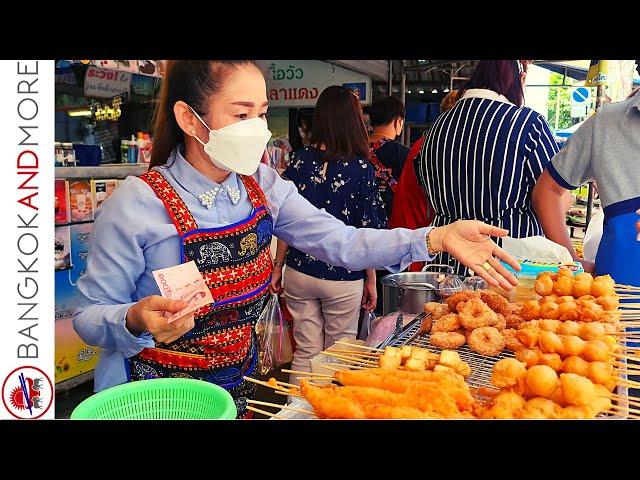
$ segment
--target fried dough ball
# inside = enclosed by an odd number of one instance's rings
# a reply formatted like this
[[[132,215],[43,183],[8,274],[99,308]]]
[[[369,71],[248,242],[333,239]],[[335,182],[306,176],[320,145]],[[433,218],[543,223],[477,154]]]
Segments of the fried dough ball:
[[[539,303],[535,300],[531,300],[524,303],[521,311],[521,316],[526,320],[531,320],[535,319],[540,318],[540,307]]]
[[[447,304],[450,311],[453,312],[457,311],[456,307],[459,302],[466,301],[472,298],[479,298],[479,294],[475,291],[469,290],[463,290],[452,295],[445,300],[446,304]]]
[[[592,408],[599,413],[605,411],[611,410],[612,406],[611,397],[611,392],[603,385],[595,384],[594,387],[596,394],[596,399],[592,405]]]
[[[551,400],[547,398],[541,397],[535,397],[529,400],[528,400],[524,408],[525,412],[530,413],[536,412],[540,414],[542,418],[549,419],[553,419],[557,418],[558,411],[561,407]]]
[[[581,355],[583,359],[589,362],[598,361],[608,361],[610,357],[610,353],[609,348],[607,344],[600,340],[592,340],[587,342]]]
[[[540,331],[538,328],[532,327],[517,330],[515,336],[524,346],[528,348],[532,348],[538,344],[538,339]]]
[[[565,356],[580,356],[586,347],[586,343],[583,339],[578,336],[562,336],[563,354]]]
[[[558,376],[552,368],[546,365],[537,365],[528,369],[526,373],[526,384],[528,391],[532,393],[534,396],[547,397],[551,395],[556,389],[558,385]]]
[[[590,362],[588,365],[587,376],[593,383],[605,385],[609,380],[615,376],[614,370],[612,365],[608,363],[595,361],[597,362]]]
[[[572,320],[574,321],[579,319],[580,311],[579,313],[578,305],[572,298],[572,302],[563,302],[558,305],[558,316],[559,320],[564,321]]]
[[[561,407],[565,405],[564,400],[562,396],[561,388],[558,386],[554,392],[549,396],[549,399]]]
[[[578,303],[585,302],[595,302],[596,298],[593,296],[588,294],[579,297],[576,299],[580,302]]]
[[[483,416],[483,418],[508,419],[513,418],[524,408],[525,404],[524,398],[516,392],[505,390],[496,395],[492,401],[492,406]]]
[[[573,296],[574,285],[574,281],[572,277],[564,276],[559,275],[557,280],[554,284],[553,289],[553,293],[554,293],[560,296]]]
[[[497,313],[504,315],[511,313],[511,309],[508,300],[504,297],[498,293],[494,292],[490,290],[480,290],[479,293],[481,300],[492,310]]]
[[[542,352],[538,349],[523,348],[516,351],[516,359],[524,363],[528,369],[533,366],[541,364],[541,356]]]
[[[472,298],[466,302],[464,308],[460,311],[459,316],[460,322],[463,327],[469,329],[473,329],[485,327],[497,321],[497,314],[492,310],[479,298]]]
[[[562,365],[562,372],[567,373],[573,373],[582,376],[586,376],[588,372],[589,367],[589,363],[580,357],[576,356],[569,356],[563,360]]]
[[[574,280],[577,282],[581,282],[586,281],[593,282],[593,277],[590,273],[586,272],[581,272],[583,273],[579,273],[574,276]]]
[[[514,358],[504,358],[495,363],[492,372],[492,376],[491,380],[493,385],[501,389],[518,385],[520,380],[524,378],[527,372],[525,364]]]
[[[495,356],[502,352],[505,346],[505,342],[501,333],[495,327],[481,327],[473,330],[468,338],[469,347],[474,351],[482,355],[489,356]]]
[[[553,294],[546,296],[538,301],[540,302],[538,303],[542,303],[545,301],[549,301],[554,302],[560,304],[562,301],[559,299],[563,298],[555,294]]]
[[[615,283],[610,275],[605,275],[596,277],[593,282],[591,294],[595,297],[605,296],[610,295],[615,295]]]
[[[550,367],[555,371],[561,371],[562,367],[562,360],[559,354],[555,353],[544,353],[540,355],[540,359],[542,364]]]
[[[516,338],[515,333],[516,335],[516,330],[512,328],[506,328],[501,332],[505,341],[505,348],[511,351],[515,352],[524,347],[524,345]]]
[[[580,319],[587,322],[596,321],[600,320],[605,312],[602,307],[594,302],[590,301],[579,300],[580,306]]]
[[[573,279],[573,274],[570,269],[569,269],[565,267],[560,267],[557,273],[558,280],[562,277]]]
[[[575,292],[573,292],[576,297],[580,297],[586,295],[590,295],[592,287],[592,282],[587,280],[588,281],[575,281],[573,287]]]
[[[457,314],[453,313],[450,313],[439,318],[434,321],[432,325],[431,332],[452,332],[457,330],[461,328],[460,322]]]
[[[572,296],[568,296],[564,295],[566,296],[558,296],[556,301],[559,305],[564,303],[568,303],[575,302],[575,298]]]
[[[608,295],[599,297],[595,300],[597,304],[601,306],[604,311],[612,311],[616,310],[619,306],[619,297],[616,295]]]
[[[585,377],[572,373],[562,373],[560,376],[560,385],[564,401],[570,405],[591,405],[596,398],[596,390],[592,381]]]
[[[430,344],[436,347],[443,349],[455,349],[460,347],[464,344],[466,340],[464,335],[456,332],[435,332],[430,335]]]
[[[558,330],[557,333],[564,335],[579,335],[581,331],[581,326],[578,322],[572,321],[564,321]]]
[[[547,319],[540,320],[540,321],[538,325],[540,329],[553,332],[557,332],[558,329],[562,323],[561,321],[557,320]]]
[[[553,302],[545,301],[540,306],[540,317],[546,319],[559,319],[559,305]]]
[[[539,295],[544,297],[552,294],[554,283],[550,276],[546,275],[543,275],[535,281],[534,288],[535,292]]]
[[[610,352],[614,352],[618,351],[621,347],[616,337],[611,335],[606,335],[600,338],[600,340],[608,346]]]
[[[580,338],[587,340],[593,340],[598,339],[606,335],[606,331],[603,323],[595,322],[589,323],[584,323],[580,325]]]
[[[541,330],[538,337],[538,342],[541,350],[545,353],[557,353],[561,354],[563,351],[563,346],[562,339],[556,333],[547,331]]]

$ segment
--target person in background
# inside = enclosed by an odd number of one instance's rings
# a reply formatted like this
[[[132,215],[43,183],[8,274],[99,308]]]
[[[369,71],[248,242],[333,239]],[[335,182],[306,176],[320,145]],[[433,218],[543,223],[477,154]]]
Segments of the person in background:
[[[572,190],[590,181],[596,181],[605,218],[602,235],[594,265],[589,262],[583,262],[585,269],[599,275],[610,274],[617,283],[640,286],[640,251],[633,242],[637,219],[635,212],[640,206],[640,163],[637,156],[640,151],[640,96],[634,92],[624,101],[603,105],[571,135],[564,146],[548,165],[538,180],[532,195],[534,206],[547,238],[566,247],[574,258],[578,259],[568,234],[560,200],[567,190]]]
[[[424,134],[420,139],[416,140],[410,149],[395,192],[392,213],[389,219],[389,228],[418,228],[430,225],[434,217],[435,213],[428,200],[425,192],[418,182],[413,165],[414,159],[420,154],[425,138]],[[441,114],[453,108],[457,99],[458,90],[453,90],[442,99],[440,106]],[[424,267],[424,262],[416,262],[409,267],[408,271],[419,271]]]
[[[387,227],[387,220],[376,182],[374,169],[368,161],[369,149],[360,104],[350,89],[340,86],[331,86],[324,90],[318,98],[311,135],[311,145],[294,153],[290,164],[282,176],[295,184],[299,192],[312,204],[351,226],[383,229]],[[310,369],[310,359],[342,337],[356,337],[361,307],[371,312],[377,304],[376,273],[374,269],[355,271],[326,263],[295,248],[289,249],[286,243],[279,238],[271,290],[278,291],[285,257],[287,268],[284,289],[286,304],[293,318],[293,333],[296,345],[291,369],[305,371]],[[291,383],[298,377],[292,373]]]
[[[294,149],[309,147],[312,128],[313,121],[314,111],[313,109],[299,109],[296,115],[296,122],[298,131],[300,138],[301,144]]]
[[[542,228],[533,210],[531,194],[536,181],[558,149],[552,133],[544,117],[530,108],[524,106],[524,85],[528,60],[481,60],[470,79],[459,92],[460,97],[453,108],[440,116],[428,133],[420,155],[414,162],[419,182],[425,189],[436,213],[432,226],[444,225],[459,219],[477,219],[509,230],[512,238],[520,238],[542,235]],[[467,268],[444,253],[434,263],[452,265],[458,275],[467,275]]]
[[[369,107],[368,111],[373,132],[369,138],[369,145],[371,150],[370,161],[375,169],[375,175],[382,198],[387,218],[391,216],[394,195],[409,149],[395,139],[402,134],[405,116],[405,107],[401,100],[392,96],[386,96],[378,99]]]

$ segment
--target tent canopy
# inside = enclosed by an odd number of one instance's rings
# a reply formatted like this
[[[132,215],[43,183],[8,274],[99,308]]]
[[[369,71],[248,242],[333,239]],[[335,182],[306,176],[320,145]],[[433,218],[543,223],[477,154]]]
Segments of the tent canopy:
[[[586,80],[588,71],[590,66],[590,60],[568,60],[554,61],[538,60],[533,63],[538,66],[552,71],[557,73],[564,74],[566,70],[566,75],[574,79],[583,81]],[[634,73],[633,83],[637,85],[640,84],[640,75],[637,70]]]

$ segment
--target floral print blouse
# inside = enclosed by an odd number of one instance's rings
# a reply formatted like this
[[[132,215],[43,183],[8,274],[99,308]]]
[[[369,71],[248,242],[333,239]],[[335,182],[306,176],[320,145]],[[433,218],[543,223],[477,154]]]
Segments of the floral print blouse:
[[[360,228],[369,228],[382,229],[387,228],[387,217],[375,178],[375,170],[366,158],[356,158],[345,160],[330,160],[323,177],[324,152],[313,147],[307,147],[294,152],[290,163],[283,176],[295,184],[300,194],[316,207],[324,210],[348,225]],[[359,280],[365,277],[365,271],[350,271],[344,268],[330,265],[294,248],[290,248],[287,255],[286,264],[293,269],[316,278],[336,281]]]

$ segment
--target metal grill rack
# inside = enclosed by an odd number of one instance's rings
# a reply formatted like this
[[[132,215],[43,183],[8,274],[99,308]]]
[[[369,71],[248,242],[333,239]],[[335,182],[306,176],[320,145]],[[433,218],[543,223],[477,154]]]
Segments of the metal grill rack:
[[[473,351],[466,345],[456,349],[461,359],[470,365],[472,372],[470,376],[466,379],[469,385],[476,388],[483,387],[494,388],[491,383],[491,375],[494,364],[501,359],[515,356],[512,352],[505,350],[499,355],[492,357],[484,356]],[[416,335],[420,327],[420,322],[414,321],[395,339],[388,344],[390,346],[398,346],[407,345],[427,348],[435,353],[440,353],[442,349],[435,347],[429,343],[429,334]]]

